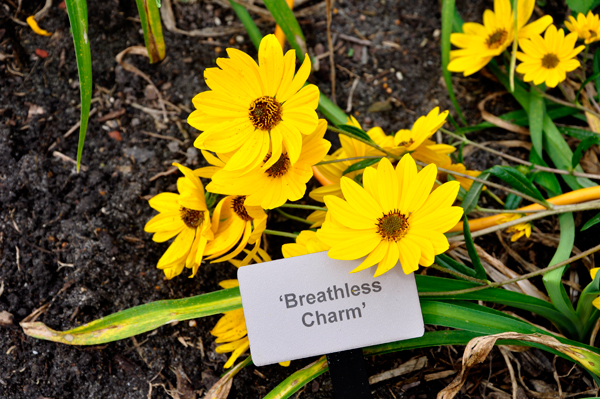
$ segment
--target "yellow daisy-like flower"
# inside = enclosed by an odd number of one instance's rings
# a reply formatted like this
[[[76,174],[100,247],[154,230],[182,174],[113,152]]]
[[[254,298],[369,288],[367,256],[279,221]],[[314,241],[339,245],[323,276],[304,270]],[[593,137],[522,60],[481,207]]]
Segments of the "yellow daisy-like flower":
[[[569,16],[569,21],[563,22],[569,31],[577,33],[579,39],[583,39],[585,44],[589,44],[596,41],[600,40],[600,19],[599,15],[595,14],[594,15],[590,9],[586,15],[579,13],[576,20],[573,16]]]
[[[185,176],[178,179],[177,186],[179,193],[161,193],[149,200],[149,205],[160,213],[147,222],[144,229],[147,233],[154,233],[153,238],[154,242],[164,242],[177,236],[159,261],[157,267],[163,270],[167,278],[170,279],[180,274],[184,266],[192,269],[192,278],[196,274],[202,259],[207,242],[214,237],[211,227],[209,212],[206,205],[203,186],[199,178],[187,167],[174,163]]]
[[[445,124],[449,111],[445,111],[441,113],[439,107],[436,107],[428,113],[428,115],[419,117],[413,126],[411,130],[403,129],[398,131],[394,136],[394,145],[407,151],[410,152],[416,151],[419,147],[441,127]]]
[[[230,58],[217,58],[218,68],[209,68],[204,71],[205,81],[211,90],[196,95],[193,100],[196,110],[189,115],[188,124],[204,132],[193,142],[196,147],[218,153],[234,153],[224,169],[229,170],[251,169],[261,164],[268,153],[273,154],[263,167],[268,168],[278,161],[285,151],[291,164],[296,163],[300,156],[303,135],[311,134],[316,128],[318,119],[315,110],[318,104],[319,89],[311,84],[303,87],[310,73],[311,67],[310,58],[306,56],[302,65],[294,76],[296,53],[291,49],[284,56],[282,47],[273,34],[264,37],[260,44],[258,54],[259,65],[244,52],[231,48],[226,49]]]
[[[390,162],[385,158],[380,161],[377,169],[370,167],[366,168],[363,177],[364,188],[348,178],[342,178],[341,186],[345,200],[332,196],[326,196],[325,200],[328,210],[328,218],[317,233],[317,237],[326,244],[332,247],[327,254],[333,259],[352,260],[367,256],[360,265],[351,272],[358,272],[379,263],[374,276],[378,276],[393,268],[399,260],[406,275],[418,269],[418,265],[429,266],[434,262],[434,256],[449,249],[449,243],[443,233],[455,226],[463,214],[463,208],[451,206],[458,194],[459,183],[454,181],[446,183],[431,192],[437,173],[436,165],[430,164],[419,172],[412,157],[408,153],[400,161],[394,170]]]
[[[213,212],[212,221],[212,229],[214,233],[214,239],[208,243],[204,252],[207,260],[212,259],[212,263],[219,262],[223,262],[232,259],[240,253],[245,248],[247,244],[254,244],[254,248],[251,254],[255,254],[260,244],[262,234],[266,227],[267,215],[262,208],[258,207],[245,206],[245,196],[227,196],[218,203]],[[248,255],[245,259],[248,263],[253,255]]]
[[[452,72],[462,72],[464,76],[468,76],[480,70],[494,57],[500,54],[514,41],[514,17],[510,0],[494,0],[494,11],[486,10],[483,15],[483,24],[468,22],[463,24],[463,33],[451,33],[451,43],[461,49],[450,51],[450,60],[448,70]],[[517,4],[517,25],[519,41],[534,34],[541,34],[552,22],[552,17],[545,16],[527,25],[535,5],[535,0],[519,0]]]
[[[226,166],[212,175],[212,182],[207,185],[207,191],[228,195],[246,195],[245,204],[249,206],[260,206],[265,209],[271,209],[281,206],[288,200],[294,201],[302,198],[306,190],[306,184],[313,175],[312,166],[322,160],[329,150],[331,143],[323,138],[327,125],[326,120],[319,120],[317,128],[312,134],[303,136],[301,153],[296,163],[291,162],[290,154],[284,151],[274,164],[270,162],[270,153],[265,159],[265,164],[271,164],[270,168],[259,167],[242,174],[237,171],[228,171]]]
[[[320,240],[315,232],[311,230],[303,230],[296,238],[296,243],[291,243],[282,245],[282,253],[285,258],[289,258],[314,253],[326,251],[330,249],[331,247]]]
[[[228,353],[233,352],[223,368],[230,368],[240,356],[249,349],[249,342],[243,309],[237,309],[231,311],[225,312],[210,332],[213,336],[217,337],[215,342],[223,345],[217,346],[215,350],[218,353]],[[223,288],[230,288],[240,286],[237,279],[220,281],[219,285]],[[289,366],[290,361],[278,363],[285,367]]]
[[[593,268],[590,270],[590,274],[593,281],[594,280],[597,273],[600,268]],[[595,298],[592,303],[596,308],[600,309],[600,296],[596,298]]]
[[[516,241],[523,236],[530,237],[531,233],[532,227],[531,223],[527,222],[528,223],[521,223],[507,228],[506,233],[513,234],[511,237],[511,243]],[[515,214],[508,214],[497,222],[499,224],[506,223],[515,220],[520,219],[523,215]]]
[[[566,73],[574,70],[580,66],[580,62],[575,57],[586,47],[582,45],[575,48],[575,44],[577,39],[577,32],[570,33],[566,37],[562,29],[558,30],[553,24],[547,30],[543,38],[539,35],[533,35],[529,40],[520,40],[519,45],[523,52],[517,52],[517,57],[521,62],[515,70],[519,73],[524,74],[524,82],[532,82],[537,85],[544,83],[549,87],[556,87],[558,84],[566,79]]]

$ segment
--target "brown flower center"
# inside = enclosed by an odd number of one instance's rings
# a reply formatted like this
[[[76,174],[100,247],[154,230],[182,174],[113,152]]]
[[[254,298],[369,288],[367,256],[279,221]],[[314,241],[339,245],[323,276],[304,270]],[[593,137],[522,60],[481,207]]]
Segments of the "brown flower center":
[[[289,158],[286,153],[282,153],[279,159],[269,168],[266,171],[269,177],[275,178],[280,177],[286,174],[291,167],[291,163]],[[267,162],[271,156],[270,152],[265,158],[264,162]]]
[[[553,69],[558,65],[560,61],[557,55],[552,53],[547,53],[549,54],[545,54],[541,61],[542,67],[549,69]]]
[[[264,96],[253,101],[250,106],[249,111],[249,118],[255,128],[265,131],[269,131],[281,121],[281,117],[282,109],[280,104],[274,97]]]
[[[486,43],[489,49],[496,49],[502,46],[506,39],[508,35],[507,31],[503,29],[498,29],[492,34],[487,38]]]
[[[196,228],[202,224],[204,220],[204,213],[201,211],[189,209],[184,207],[180,207],[180,216],[185,225],[190,228]]]
[[[589,29],[588,30],[588,31],[590,35],[590,37],[597,37],[597,35],[596,31]]]
[[[396,210],[378,219],[376,226],[378,234],[384,239],[388,241],[397,241],[404,237],[409,227],[408,218],[397,210]]]
[[[247,211],[244,205],[244,202],[246,198],[246,196],[235,196],[233,200],[232,199],[232,204],[231,206],[236,215],[240,218],[245,221],[250,221],[254,219],[252,217],[248,215]]]
[[[403,146],[408,147],[414,143],[414,139],[412,138],[411,138],[407,141],[405,141],[398,143],[398,146]]]

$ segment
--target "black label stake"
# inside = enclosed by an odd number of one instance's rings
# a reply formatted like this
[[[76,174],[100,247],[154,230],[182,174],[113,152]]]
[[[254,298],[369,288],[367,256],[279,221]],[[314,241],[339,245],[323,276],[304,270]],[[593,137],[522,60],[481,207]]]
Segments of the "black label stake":
[[[355,349],[327,354],[327,358],[334,392],[334,399],[371,399],[369,380],[366,371],[363,353],[362,349]]]

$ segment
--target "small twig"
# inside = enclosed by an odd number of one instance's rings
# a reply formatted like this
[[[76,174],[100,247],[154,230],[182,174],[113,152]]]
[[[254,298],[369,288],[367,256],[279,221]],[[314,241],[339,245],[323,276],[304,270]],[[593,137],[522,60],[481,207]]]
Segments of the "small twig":
[[[489,282],[484,280],[478,279],[464,274],[450,269],[445,268],[434,263],[430,267],[439,271],[450,274],[456,277],[480,284],[488,284]]]
[[[578,104],[574,104],[560,99],[548,94],[540,89],[535,85],[531,86],[540,93],[544,97],[556,103],[585,112],[589,113],[599,118],[600,118],[600,113],[590,109],[582,106]]]
[[[568,171],[560,169],[555,169],[535,164],[493,149],[472,141],[443,128],[438,129],[444,133],[471,146],[475,147],[499,156],[517,163],[519,163],[540,171],[564,175],[571,175],[579,177],[583,177],[600,180],[600,175],[586,173],[574,171]]]
[[[16,262],[18,269],[19,273],[21,271],[20,262],[20,251],[18,246],[15,246],[16,252]]]
[[[171,140],[176,142],[180,144],[180,145],[184,145],[184,142],[174,137],[162,135],[159,134],[146,131],[139,131],[143,134],[153,137],[162,139]]]
[[[356,78],[355,78],[350,89],[350,90],[347,102],[346,112],[349,113],[352,111],[352,100],[354,92],[360,80],[358,77]]]
[[[590,249],[568,259],[564,261],[540,270],[526,274],[510,279],[499,282],[491,283],[487,285],[483,285],[466,289],[452,291],[438,292],[423,292],[419,293],[419,296],[444,296],[455,295],[473,292],[490,288],[495,288],[514,283],[523,280],[545,274],[582,258],[600,250],[600,244]]]
[[[501,346],[500,347],[500,351],[504,359],[508,369],[512,385],[512,397],[513,399],[517,399],[517,395],[518,387],[517,381],[516,381],[514,369],[510,360],[509,354],[507,349]]]
[[[53,156],[58,158],[66,162],[72,163],[75,165],[78,163],[73,159],[64,154],[61,153],[57,151],[53,151]],[[84,165],[81,165],[81,170],[86,171],[88,170],[88,167]]]
[[[52,0],[46,0],[44,7],[34,15],[34,19],[38,22],[43,18],[44,18],[46,14],[51,7],[52,5]]]
[[[155,180],[159,178],[160,177],[169,175],[178,170],[178,167],[176,166],[171,166],[168,170],[161,172],[160,172],[153,176],[149,179],[150,182]]]
[[[485,208],[477,206],[475,208],[476,211],[486,213],[490,213],[511,214],[529,214],[538,212],[542,212],[545,210],[517,210],[499,209]]]
[[[364,40],[360,39],[341,33],[340,33],[338,37],[343,40],[359,44],[366,46],[371,46],[372,42],[368,40]]]

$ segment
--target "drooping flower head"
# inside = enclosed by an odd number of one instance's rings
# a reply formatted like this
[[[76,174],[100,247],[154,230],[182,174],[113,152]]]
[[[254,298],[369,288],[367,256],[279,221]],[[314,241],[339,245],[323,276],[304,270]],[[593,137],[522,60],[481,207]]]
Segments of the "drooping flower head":
[[[215,262],[223,262],[232,259],[244,250],[247,244],[254,244],[254,248],[246,258],[246,265],[259,248],[261,240],[261,236],[266,227],[267,215],[262,208],[254,206],[245,206],[245,196],[227,196],[218,203],[213,212],[212,223],[212,229],[214,233],[214,239],[207,244],[205,251],[206,259]]]
[[[378,264],[375,276],[379,276],[394,267],[399,260],[405,273],[408,274],[418,269],[418,265],[429,266],[434,262],[434,256],[447,250],[449,246],[448,241],[443,233],[456,225],[463,213],[463,208],[451,206],[458,194],[459,183],[454,181],[446,183],[431,192],[437,173],[436,165],[430,164],[419,172],[412,157],[408,153],[400,161],[395,169],[385,157],[381,160],[377,169],[370,167],[366,168],[363,178],[364,188],[348,178],[342,178],[341,186],[345,200],[332,196],[326,196],[325,200],[328,210],[328,216],[321,229],[317,231],[317,236],[324,244],[332,246],[328,253],[333,259],[352,260],[366,256],[362,263],[351,272],[357,272]]]
[[[569,31],[577,33],[579,39],[584,40],[585,45],[600,40],[600,19],[599,15],[595,14],[594,15],[590,9],[586,15],[579,13],[576,20],[573,16],[569,16],[569,20],[564,22],[565,25]]]
[[[302,146],[300,155],[296,162],[292,163],[290,154],[286,151],[282,152],[275,163],[269,162],[274,154],[268,153],[265,157],[263,163],[272,165],[266,169],[262,165],[241,175],[238,171],[230,171],[225,167],[216,171],[212,177],[212,181],[207,186],[207,191],[228,195],[245,195],[245,206],[259,206],[265,209],[271,209],[281,206],[288,200],[294,201],[302,198],[306,190],[306,184],[313,175],[312,166],[323,159],[332,144],[323,138],[327,125],[326,120],[320,120],[316,129],[312,134],[302,136]],[[208,160],[215,166],[219,167],[218,163],[224,164],[223,159],[219,160],[214,157]]]
[[[480,70],[494,57],[500,54],[514,41],[514,17],[510,0],[494,0],[494,11],[485,10],[483,17],[483,24],[468,22],[463,24],[463,33],[451,33],[451,43],[460,49],[450,51],[450,62],[447,69],[452,72],[462,72],[464,76],[468,76]],[[545,16],[527,25],[535,5],[535,0],[518,0],[517,7],[517,27],[519,40],[529,37],[534,34],[541,34],[552,22],[552,17]]]
[[[523,236],[530,237],[531,233],[532,227],[531,223],[527,222],[528,223],[520,223],[511,227],[507,228],[506,232],[513,235],[511,237],[511,242],[515,242]],[[508,214],[497,222],[500,224],[505,223],[515,220],[520,219],[523,215],[515,214]]]
[[[311,134],[317,126],[316,108],[318,104],[319,89],[311,84],[303,87],[311,70],[310,58],[306,56],[302,65],[294,76],[296,54],[292,49],[284,55],[281,46],[274,35],[267,35],[261,41],[258,53],[258,64],[246,54],[236,49],[227,48],[228,58],[217,58],[218,67],[205,69],[205,80],[210,89],[195,96],[193,102],[196,109],[188,118],[188,124],[204,132],[193,143],[196,147],[218,153],[232,153],[225,170],[251,169],[261,164],[269,152],[272,156],[262,167],[267,168],[277,162],[283,153],[287,154],[290,163],[294,164],[300,156],[303,135]]]
[[[168,280],[178,275],[183,271],[184,266],[192,269],[192,277],[196,274],[202,259],[207,242],[213,239],[213,235],[209,213],[206,205],[203,186],[199,178],[187,167],[174,163],[184,175],[176,181],[179,194],[173,193],[161,193],[149,200],[149,205],[160,213],[147,222],[144,229],[147,233],[154,233],[153,238],[154,242],[164,242],[176,236],[174,240],[159,261],[157,267],[163,270]]]
[[[524,74],[524,82],[532,82],[537,85],[544,83],[549,87],[556,87],[558,84],[566,79],[566,73],[574,70],[580,66],[580,62],[575,58],[585,47],[582,45],[575,48],[577,37],[575,31],[565,36],[563,29],[558,29],[552,24],[547,30],[543,38],[539,35],[534,35],[529,39],[520,41],[519,45],[523,52],[517,52],[517,58],[522,62],[516,67],[516,72]]]
[[[290,243],[282,245],[282,253],[284,258],[288,258],[330,250],[330,246],[326,244],[318,238],[316,232],[309,230],[303,230],[296,238],[296,243]]]
[[[250,348],[249,342],[243,309],[236,309],[224,313],[210,333],[216,337],[215,343],[221,344],[214,349],[218,353],[228,353],[233,352],[227,362],[225,363],[224,368],[230,368],[240,356]],[[238,279],[220,281],[219,285],[225,289],[239,286]],[[278,363],[285,367],[289,366],[290,361],[287,361]]]

